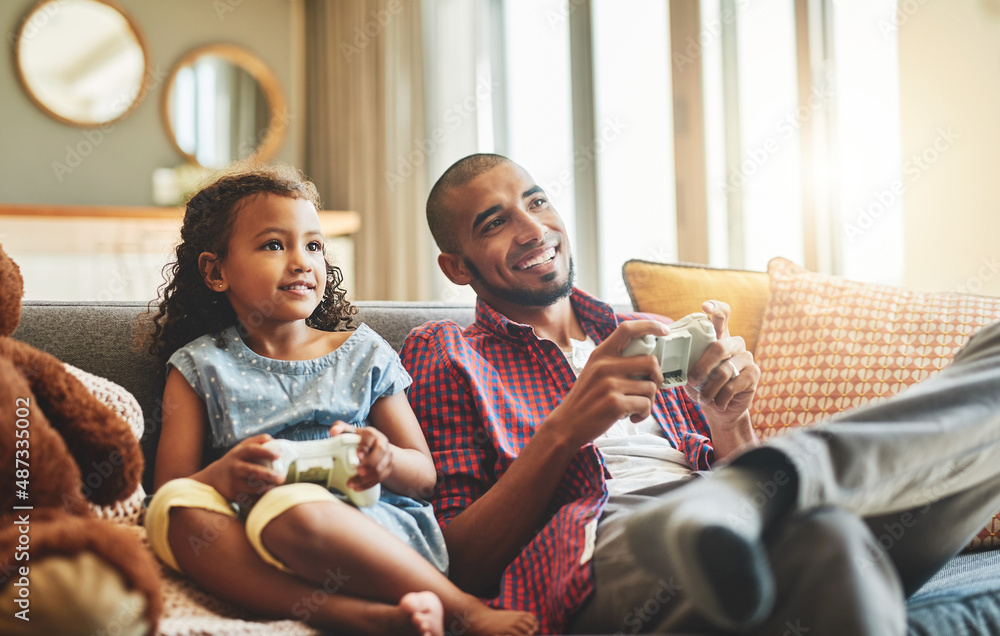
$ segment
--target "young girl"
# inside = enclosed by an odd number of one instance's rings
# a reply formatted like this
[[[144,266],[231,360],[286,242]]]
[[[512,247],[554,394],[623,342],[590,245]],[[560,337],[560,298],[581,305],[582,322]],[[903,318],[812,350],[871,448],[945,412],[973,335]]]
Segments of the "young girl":
[[[421,500],[432,492],[437,478],[429,450],[403,391],[411,381],[391,347],[367,326],[344,330],[356,310],[345,299],[340,270],[326,262],[315,187],[288,167],[254,167],[223,175],[188,202],[176,257],[155,318],[152,349],[168,366],[154,479],[156,488],[145,521],[154,551],[169,566],[188,575],[212,593],[263,614],[306,620],[314,625],[352,632],[442,634],[445,624],[471,634],[533,634],[537,623],[531,614],[494,610],[454,586],[446,577],[447,551],[430,506]],[[349,430],[359,433],[361,466],[348,485],[360,490],[382,483],[382,499],[372,508],[357,509],[324,487],[307,483],[290,484],[264,464],[277,456],[262,445],[272,438],[306,440],[323,438]]]

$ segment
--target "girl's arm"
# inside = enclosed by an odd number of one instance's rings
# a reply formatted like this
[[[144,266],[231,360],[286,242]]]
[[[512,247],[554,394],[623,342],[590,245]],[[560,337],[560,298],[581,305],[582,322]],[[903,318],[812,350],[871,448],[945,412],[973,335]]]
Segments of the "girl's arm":
[[[205,433],[208,426],[207,410],[204,403],[180,372],[172,367],[166,381],[163,400],[161,434],[158,444],[154,474],[154,488],[172,479],[189,477],[210,485],[231,502],[247,496],[254,500],[283,479],[258,462],[273,459],[277,456],[260,446],[271,438],[267,435],[260,435],[243,440],[217,461],[202,468]]]
[[[359,455],[361,462],[358,473],[348,484],[360,490],[381,483],[395,492],[412,497],[427,499],[432,495],[436,480],[436,472],[428,446],[404,392],[400,392],[393,395],[381,397],[373,403],[369,416],[371,427],[356,430],[362,437]],[[331,430],[331,435],[353,429],[345,424],[337,424]]]
[[[161,431],[157,449],[154,476],[154,488],[158,488],[171,479],[191,476],[201,468],[204,437],[207,425],[207,411],[204,404],[184,377],[177,369],[170,367],[163,394]]]

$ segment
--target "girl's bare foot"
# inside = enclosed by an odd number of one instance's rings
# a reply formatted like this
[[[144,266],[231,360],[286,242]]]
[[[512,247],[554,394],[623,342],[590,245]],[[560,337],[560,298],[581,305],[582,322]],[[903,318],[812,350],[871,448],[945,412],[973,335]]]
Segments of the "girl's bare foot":
[[[399,607],[409,618],[414,633],[420,636],[443,636],[443,609],[441,601],[436,594],[428,591],[405,594],[400,600]]]
[[[465,622],[470,634],[514,636],[532,636],[538,632],[538,622],[535,616],[527,612],[504,610],[495,610],[484,605],[480,606],[463,613],[463,616],[456,618],[456,622]]]

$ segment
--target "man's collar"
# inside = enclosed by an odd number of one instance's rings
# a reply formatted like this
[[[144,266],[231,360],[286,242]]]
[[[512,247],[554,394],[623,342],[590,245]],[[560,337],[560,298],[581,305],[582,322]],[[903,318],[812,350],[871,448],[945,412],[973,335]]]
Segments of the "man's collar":
[[[612,307],[579,289],[574,288],[570,296],[571,305],[579,321],[584,325],[590,323],[612,329],[618,324]],[[529,325],[514,322],[496,310],[479,297],[477,301],[475,322],[482,328],[497,335],[520,337],[533,333],[533,328]]]

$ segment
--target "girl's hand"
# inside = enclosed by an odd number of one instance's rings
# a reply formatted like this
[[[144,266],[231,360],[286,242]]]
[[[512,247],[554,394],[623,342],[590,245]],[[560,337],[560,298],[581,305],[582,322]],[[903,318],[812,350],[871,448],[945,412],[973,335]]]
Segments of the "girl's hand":
[[[357,451],[360,464],[356,475],[348,480],[348,486],[359,491],[364,490],[382,482],[392,473],[393,463],[393,449],[386,436],[378,430],[370,426],[361,428],[355,427],[343,422],[337,422],[331,427],[330,432],[331,437],[346,432],[357,433],[361,438]]]
[[[284,482],[284,476],[278,474],[265,466],[264,462],[278,458],[277,454],[261,446],[273,438],[265,434],[255,436],[242,441],[231,449],[222,457],[192,476],[194,478],[213,487],[229,501],[241,504],[251,504],[271,488]]]

